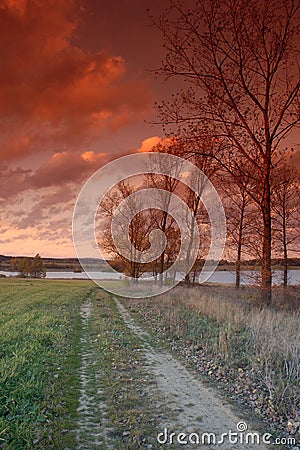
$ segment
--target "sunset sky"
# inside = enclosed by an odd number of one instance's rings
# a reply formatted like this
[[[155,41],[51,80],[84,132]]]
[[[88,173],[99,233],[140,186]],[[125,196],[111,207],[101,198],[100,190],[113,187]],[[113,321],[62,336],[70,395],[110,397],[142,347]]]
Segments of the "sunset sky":
[[[84,182],[95,170],[115,156],[139,150],[150,150],[163,134],[160,126],[153,126],[149,123],[155,118],[154,102],[170,92],[171,87],[155,77],[153,70],[159,66],[163,55],[161,36],[151,24],[147,14],[147,8],[154,15],[161,13],[167,4],[167,0],[117,0],[113,2],[64,0],[0,0],[0,43],[1,61],[0,84],[0,123],[1,189],[0,198],[2,210],[0,254],[13,255],[32,255],[38,252],[43,256],[61,257],[74,255],[71,233],[72,212],[78,194]]]
[[[154,103],[167,97],[179,87],[174,80],[167,83],[156,77],[155,72],[164,57],[162,36],[148,18],[147,9],[155,17],[162,13],[168,4],[168,0],[117,0],[111,1],[83,0],[0,0],[0,55],[1,59],[0,82],[0,153],[1,183],[0,200],[2,209],[0,254],[11,255],[33,255],[38,252],[44,257],[75,257],[72,240],[72,214],[76,199],[84,183],[94,171],[113,158],[133,152],[150,150],[163,136],[162,127],[150,125],[155,119]],[[298,137],[293,136],[288,144],[299,148]],[[300,151],[294,161],[300,165]]]

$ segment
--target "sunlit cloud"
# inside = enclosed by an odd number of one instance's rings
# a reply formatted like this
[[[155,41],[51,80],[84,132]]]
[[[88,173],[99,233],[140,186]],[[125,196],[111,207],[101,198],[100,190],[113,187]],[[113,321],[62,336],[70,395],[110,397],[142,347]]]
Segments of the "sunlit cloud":
[[[143,141],[139,149],[138,148],[138,152],[150,152],[153,148],[155,146],[163,142],[163,139],[157,136],[152,136],[154,137],[150,137],[144,140]]]

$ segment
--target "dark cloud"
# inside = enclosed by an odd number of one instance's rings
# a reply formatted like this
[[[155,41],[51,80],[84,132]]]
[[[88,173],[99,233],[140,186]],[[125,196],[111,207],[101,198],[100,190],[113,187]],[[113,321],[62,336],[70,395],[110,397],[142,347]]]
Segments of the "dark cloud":
[[[5,166],[0,166],[0,200],[5,201],[13,197],[26,190],[30,187],[30,182],[31,170],[20,168],[15,169]]]
[[[92,151],[88,151],[81,154],[74,154],[66,152],[56,153],[47,160],[35,173],[31,178],[30,182],[33,187],[42,187],[65,184],[69,182],[78,182],[98,168],[107,160],[107,154],[96,154]]]
[[[15,229],[25,229],[31,227],[40,226],[50,221],[63,213],[70,212],[74,204],[74,190],[69,186],[64,186],[49,193],[42,193],[40,197],[29,210],[22,215],[15,217],[14,222]]]
[[[145,16],[146,6],[137,1],[109,5],[93,0],[0,0],[0,53],[1,59],[0,82],[0,199],[2,210],[2,253],[12,254],[38,252],[48,254],[73,255],[71,229],[73,207],[82,184],[93,172],[112,158],[133,152],[145,135],[145,120],[151,116],[153,103],[150,73],[145,71],[146,66],[139,63],[140,58],[147,60],[150,54],[142,35],[144,24],[140,19]],[[110,45],[114,37],[121,42],[121,46]],[[155,44],[151,51],[152,56],[156,51]],[[125,50],[133,45],[130,52]]]
[[[105,129],[114,130],[140,119],[141,112],[145,113],[151,103],[151,98],[148,85],[143,81],[132,75],[129,81],[126,77],[127,65],[121,56],[108,53],[105,49],[93,52],[85,50],[74,44],[78,20],[84,14],[81,3],[75,0],[50,0],[46,2],[19,0],[1,0],[0,5],[0,50],[2,63],[0,77],[0,127],[2,138],[0,145],[0,159],[7,160],[41,152],[55,148],[60,144],[65,148],[71,146],[74,151],[83,150],[79,146],[98,138]]]

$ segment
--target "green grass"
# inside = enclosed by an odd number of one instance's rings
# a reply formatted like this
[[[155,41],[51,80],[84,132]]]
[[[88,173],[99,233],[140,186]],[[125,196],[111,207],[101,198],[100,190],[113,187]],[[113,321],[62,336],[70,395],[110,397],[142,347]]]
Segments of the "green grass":
[[[101,366],[99,381],[106,406],[106,411],[111,443],[115,449],[132,449],[145,448],[151,444],[155,449],[159,421],[162,417],[167,415],[167,411],[158,411],[156,405],[158,400],[151,390],[153,381],[145,365],[145,358],[143,354],[141,341],[128,329],[116,308],[115,304],[108,294],[99,291],[95,294],[94,303],[94,318],[91,324],[90,335],[94,341],[95,367]]]
[[[145,363],[141,341],[128,329],[120,315],[111,296],[88,281],[3,279],[0,283],[0,448],[16,450],[66,449],[73,450],[77,448],[77,439],[90,450],[106,448],[107,441],[114,449],[139,449],[151,443],[155,449],[158,422],[166,419],[168,411],[157,411],[157,399],[151,390],[152,380]],[[88,413],[94,422],[86,426],[81,425],[85,420],[84,413],[77,411],[80,405],[82,356],[88,355],[88,364],[85,370],[87,381],[85,393],[92,399]],[[79,310],[89,297],[92,302],[92,314],[84,326]],[[103,431],[103,438],[98,445],[93,440],[93,429]]]
[[[89,282],[71,282],[39,280],[0,280],[0,427],[0,447],[17,450],[50,448],[64,448],[64,446],[73,446],[75,437],[71,431],[78,400],[73,390],[78,384],[77,369],[80,363],[78,355],[72,351],[79,340],[80,324],[78,312],[83,300],[88,296],[92,286]]]

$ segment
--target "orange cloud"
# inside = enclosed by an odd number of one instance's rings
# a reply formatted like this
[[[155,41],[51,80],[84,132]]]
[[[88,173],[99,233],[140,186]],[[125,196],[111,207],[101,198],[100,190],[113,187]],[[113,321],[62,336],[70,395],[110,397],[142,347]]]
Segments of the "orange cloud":
[[[110,154],[87,149],[79,153],[69,151],[55,152],[35,170],[31,169],[0,167],[0,202],[6,206],[2,219],[1,252],[5,254],[30,254],[37,252],[45,255],[72,255],[72,242],[71,229],[73,209],[81,186],[94,171],[111,160]],[[164,141],[156,135],[144,140],[136,151],[150,151],[154,145]],[[120,157],[133,152],[132,150],[118,155]]]
[[[31,175],[31,171],[26,169],[18,168],[14,169],[3,166],[0,169],[0,201],[3,202],[10,198],[14,197],[22,191],[24,191],[30,187],[29,179]]]
[[[154,137],[150,137],[142,141],[141,147],[138,150],[138,152],[150,152],[153,148],[155,146],[163,142],[163,139],[157,136],[152,136]]]
[[[30,180],[31,186],[40,188],[43,187],[65,184],[71,182],[77,182],[88,176],[102,165],[107,159],[107,154],[103,153],[95,153],[92,151],[86,151],[81,154],[68,152],[54,153],[32,176]]]
[[[2,64],[0,78],[0,129],[1,133],[0,152],[0,159],[9,160],[34,153],[48,151],[62,144],[67,148],[78,151],[85,147],[93,139],[97,139],[106,130],[115,130],[129,123],[140,120],[141,113],[145,114],[151,103],[151,96],[146,83],[131,76],[131,81],[127,79],[127,69],[125,61],[121,56],[108,54],[105,50],[101,52],[89,52],[76,45],[74,39],[79,18],[82,13],[81,3],[76,0],[51,0],[44,2],[37,0],[0,0],[0,24],[1,58]]]
[[[82,153],[74,153],[65,151],[60,153],[55,153],[38,168],[34,171],[29,169],[17,168],[10,168],[6,166],[0,166],[0,202],[13,201],[21,201],[16,199],[20,194],[32,191],[33,193],[37,188],[40,189],[54,187],[58,190],[61,186],[65,187],[69,185],[75,186],[76,183],[81,183],[96,170],[108,161],[108,155],[105,153],[96,153],[93,151],[86,151]],[[65,198],[59,195],[60,202]]]
[[[4,0],[3,3],[12,13],[21,16],[23,16],[27,5],[27,0]]]

